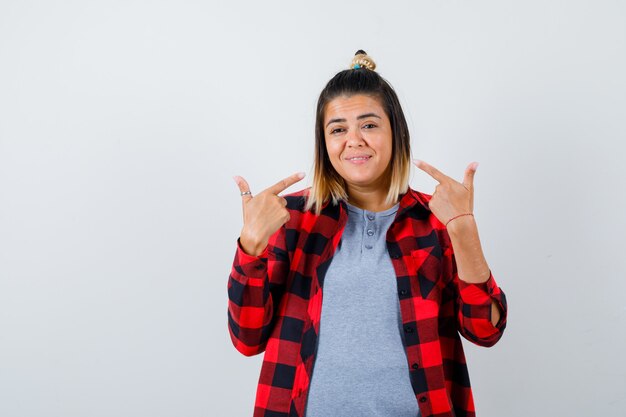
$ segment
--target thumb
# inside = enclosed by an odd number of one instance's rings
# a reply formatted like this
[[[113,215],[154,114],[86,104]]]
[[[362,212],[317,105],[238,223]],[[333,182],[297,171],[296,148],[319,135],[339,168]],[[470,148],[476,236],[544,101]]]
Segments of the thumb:
[[[466,169],[463,181],[463,185],[470,191],[473,187],[474,176],[478,166],[478,162],[471,162]]]
[[[243,177],[239,176],[234,176],[233,178],[238,186],[239,189],[241,193],[250,191],[250,188],[247,182]],[[252,194],[242,195],[243,204],[252,199]]]

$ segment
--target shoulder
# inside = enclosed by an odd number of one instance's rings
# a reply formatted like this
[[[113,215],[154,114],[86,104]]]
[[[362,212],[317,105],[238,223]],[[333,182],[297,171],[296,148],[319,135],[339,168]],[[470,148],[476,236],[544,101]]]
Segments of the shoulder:
[[[332,203],[330,200],[323,204],[320,213],[316,214],[313,209],[306,209],[311,187],[297,191],[281,195],[287,202],[286,210],[287,209],[291,219],[284,225],[289,229],[295,229],[304,228],[310,231],[315,224],[325,229],[330,228],[335,224],[347,216],[347,211],[344,202]]]
[[[287,209],[291,212],[304,212],[304,209],[311,187],[307,187],[307,188],[293,192],[281,195],[287,202]]]
[[[421,192],[410,187],[409,186],[407,193],[404,195],[407,195],[414,199],[419,203],[426,206],[426,209],[428,204],[428,203],[432,197],[432,195],[425,193]]]
[[[424,232],[428,230],[440,235],[440,239],[447,241],[447,233],[445,225],[439,220],[431,210],[429,206],[432,195],[409,188],[409,190],[404,194],[400,200],[400,210],[404,210],[406,215],[402,217],[403,221],[409,222],[411,225],[410,229],[415,230],[419,229]]]
[[[433,236],[436,236],[439,243],[444,251],[448,248],[452,249],[451,241],[446,227],[435,215],[429,208],[429,203],[432,198],[431,194],[424,193],[410,189],[413,198],[421,204],[415,204],[408,216],[412,221],[420,223],[420,227],[416,227],[413,225],[412,230],[420,229],[423,230],[423,235],[426,236],[426,231],[428,231],[428,238],[424,237],[424,241],[427,241],[432,243]]]
[[[416,190],[409,187],[406,193],[400,197],[400,210],[406,209],[413,212],[417,211],[423,214],[427,212],[432,214],[429,206],[429,202],[432,197],[432,195],[421,192]]]

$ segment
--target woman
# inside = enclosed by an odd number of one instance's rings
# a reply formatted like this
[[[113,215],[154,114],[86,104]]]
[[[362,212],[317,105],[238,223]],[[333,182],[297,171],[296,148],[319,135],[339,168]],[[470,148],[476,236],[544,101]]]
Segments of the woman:
[[[499,341],[506,324],[506,299],[493,277],[483,255],[473,214],[473,179],[478,164],[469,164],[460,183],[424,162],[415,160],[414,164],[440,182],[431,197],[408,187],[411,160],[409,132],[399,101],[392,87],[374,71],[376,65],[363,51],[358,51],[349,69],[340,72],[328,82],[318,100],[316,123],[316,150],[313,187],[282,196],[278,194],[304,177],[302,173],[293,175],[253,196],[245,179],[235,177],[243,199],[244,222],[228,284],[228,324],[234,346],[246,356],[265,352],[257,391],[254,416],[475,416],[472,393],[459,333],[477,345],[490,346]]]

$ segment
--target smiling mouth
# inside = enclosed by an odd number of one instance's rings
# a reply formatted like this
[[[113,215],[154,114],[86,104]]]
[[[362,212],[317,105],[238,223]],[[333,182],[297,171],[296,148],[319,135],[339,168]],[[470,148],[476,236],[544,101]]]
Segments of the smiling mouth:
[[[351,164],[356,166],[365,164],[373,157],[371,156],[359,156],[355,157],[352,157],[344,159]]]
[[[346,158],[346,160],[351,161],[363,161],[368,160],[372,157],[370,156],[360,156],[358,157]]]

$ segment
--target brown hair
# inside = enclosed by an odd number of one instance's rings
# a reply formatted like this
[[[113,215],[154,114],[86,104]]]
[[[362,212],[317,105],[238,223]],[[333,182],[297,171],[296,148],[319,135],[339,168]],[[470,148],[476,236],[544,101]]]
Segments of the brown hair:
[[[398,200],[399,196],[407,192],[411,163],[410,140],[409,132],[405,117],[397,96],[390,84],[375,71],[375,63],[364,51],[358,50],[352,62],[351,68],[337,73],[326,85],[320,94],[317,105],[315,128],[315,153],[313,183],[305,207],[305,211],[313,209],[316,214],[320,213],[323,205],[330,200],[335,206],[339,201],[348,199],[345,181],[337,172],[331,164],[325,144],[325,135],[323,123],[326,106],[330,101],[339,96],[352,96],[358,94],[362,94],[378,98],[390,122],[392,131],[392,154],[390,164],[390,185],[386,200],[387,204],[395,204]]]

